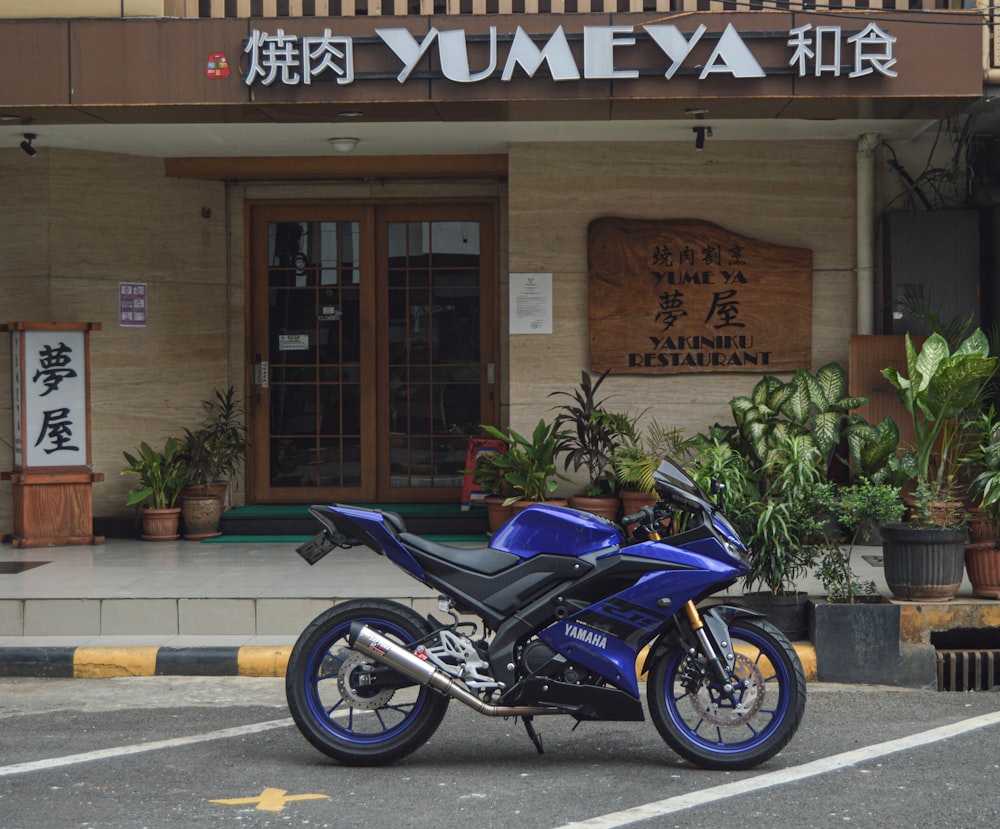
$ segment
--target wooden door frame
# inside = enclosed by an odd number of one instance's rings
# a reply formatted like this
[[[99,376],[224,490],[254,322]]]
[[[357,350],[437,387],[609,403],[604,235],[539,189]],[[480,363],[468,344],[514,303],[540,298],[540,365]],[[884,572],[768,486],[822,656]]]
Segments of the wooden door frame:
[[[480,364],[481,368],[480,407],[485,422],[496,423],[499,409],[496,378],[492,385],[487,382],[486,366],[493,362],[495,379],[499,348],[498,311],[499,284],[498,207],[496,199],[456,198],[408,201],[388,200],[377,205],[375,219],[378,298],[388,296],[388,261],[378,253],[384,248],[388,223],[392,221],[455,221],[454,210],[465,208],[480,221],[480,274],[493,274],[492,286],[480,284]],[[460,488],[428,487],[397,488],[413,499],[427,502],[461,500]],[[380,390],[388,389],[390,380],[389,355],[381,340],[377,363],[377,385]],[[385,482],[386,490],[395,495],[390,484],[390,458],[388,452],[378,452],[378,480]],[[389,406],[379,406],[377,433],[388,437],[390,419]],[[388,303],[378,302],[377,327],[380,332],[388,332],[389,313]]]
[[[497,423],[500,409],[500,299],[499,200],[495,197],[465,197],[400,199],[255,199],[246,201],[244,215],[246,262],[246,308],[247,424],[252,437],[246,463],[246,503],[280,502],[303,503],[326,499],[314,488],[288,488],[287,498],[275,499],[270,484],[270,467],[253,448],[254,440],[267,442],[270,437],[269,395],[260,400],[259,388],[254,385],[254,365],[260,350],[253,347],[268,335],[256,330],[256,316],[267,303],[267,279],[254,279],[258,263],[268,261],[266,222],[273,221],[330,220],[357,219],[369,232],[362,231],[359,250],[362,270],[369,266],[374,278],[362,283],[361,303],[372,302],[375,312],[361,317],[362,375],[376,377],[376,394],[362,395],[362,457],[376,458],[367,476],[363,467],[360,494],[347,496],[356,501],[375,500],[379,477],[389,483],[389,455],[377,445],[379,434],[389,436],[389,407],[376,405],[382,390],[388,388],[388,354],[377,336],[387,330],[388,310],[381,298],[387,289],[388,264],[377,248],[388,217],[399,211],[414,210],[412,221],[422,221],[440,211],[468,207],[481,216],[480,241],[480,272],[491,279],[480,284],[481,321],[480,330],[482,381],[480,388],[480,407],[484,422]],[[460,500],[449,488],[405,488],[412,500],[437,501]],[[494,383],[487,383],[486,365],[494,364]],[[365,341],[378,343],[376,349],[363,349]],[[264,230],[259,234],[254,232],[259,224]]]

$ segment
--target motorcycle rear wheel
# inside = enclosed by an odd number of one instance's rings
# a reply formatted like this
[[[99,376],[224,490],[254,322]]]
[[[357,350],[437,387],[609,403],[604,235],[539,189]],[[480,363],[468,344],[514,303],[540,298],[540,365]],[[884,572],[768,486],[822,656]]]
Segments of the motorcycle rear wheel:
[[[647,695],[651,718],[659,733],[671,748],[687,760],[703,768],[729,770],[752,768],[774,756],[789,742],[800,724],[805,708],[806,682],[800,661],[791,644],[774,626],[762,619],[737,618],[730,623],[729,630],[737,662],[730,678],[737,689],[731,699],[725,696],[715,681],[702,674],[704,656],[699,653],[692,657],[684,643],[678,643],[656,662],[649,675]]]
[[[429,623],[411,609],[391,601],[370,599],[345,602],[318,616],[301,634],[292,651],[286,672],[286,697],[294,721],[307,740],[321,752],[345,764],[360,766],[385,765],[396,761],[420,747],[431,737],[444,717],[449,699],[425,686],[416,685],[403,688],[379,688],[364,684],[365,673],[376,663],[371,658],[349,648],[347,639],[352,623],[359,622],[402,644],[411,644],[432,632]]]

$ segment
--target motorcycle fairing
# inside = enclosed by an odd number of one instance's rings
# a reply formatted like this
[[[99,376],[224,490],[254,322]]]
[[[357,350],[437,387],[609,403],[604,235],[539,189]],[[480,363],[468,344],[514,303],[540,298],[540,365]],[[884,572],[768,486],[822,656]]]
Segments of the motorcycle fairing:
[[[540,639],[572,662],[597,673],[618,687],[634,695],[639,693],[636,666],[639,651],[655,637],[669,618],[685,603],[718,589],[721,580],[735,581],[742,573],[742,566],[716,561],[691,551],[658,542],[646,542],[627,548],[628,558],[661,562],[656,570],[639,575],[633,584],[582,609],[567,618],[550,625],[538,634]]]

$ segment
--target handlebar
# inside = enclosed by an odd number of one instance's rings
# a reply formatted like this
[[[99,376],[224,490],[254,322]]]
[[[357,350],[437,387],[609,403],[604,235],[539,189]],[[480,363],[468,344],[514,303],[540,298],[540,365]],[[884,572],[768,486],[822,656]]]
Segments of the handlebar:
[[[655,506],[648,506],[643,508],[634,514],[625,516],[621,519],[621,523],[626,526],[637,522],[650,523],[655,519]]]

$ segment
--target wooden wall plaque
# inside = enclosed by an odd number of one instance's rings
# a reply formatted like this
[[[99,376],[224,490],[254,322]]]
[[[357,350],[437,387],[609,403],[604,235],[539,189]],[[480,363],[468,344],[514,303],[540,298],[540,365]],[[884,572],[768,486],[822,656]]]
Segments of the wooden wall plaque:
[[[811,367],[812,287],[812,251],[777,245],[741,235],[701,220],[643,220],[608,217],[591,221],[588,230],[590,355],[591,371],[636,374],[723,372],[771,373]]]

